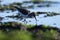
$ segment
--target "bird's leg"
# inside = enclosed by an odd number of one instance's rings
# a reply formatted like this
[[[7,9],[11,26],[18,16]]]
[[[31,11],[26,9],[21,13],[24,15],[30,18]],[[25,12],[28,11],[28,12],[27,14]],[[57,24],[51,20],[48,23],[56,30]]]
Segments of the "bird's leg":
[[[36,22],[36,26],[37,24],[37,20],[35,12],[34,15]]]
[[[25,26],[21,27],[21,31],[22,30],[26,32],[27,30],[26,31],[27,27],[26,26],[27,22],[25,17],[24,20],[24,25]]]
[[[37,26],[37,19],[35,15],[36,24]]]
[[[24,24],[27,24],[26,18],[24,18]]]

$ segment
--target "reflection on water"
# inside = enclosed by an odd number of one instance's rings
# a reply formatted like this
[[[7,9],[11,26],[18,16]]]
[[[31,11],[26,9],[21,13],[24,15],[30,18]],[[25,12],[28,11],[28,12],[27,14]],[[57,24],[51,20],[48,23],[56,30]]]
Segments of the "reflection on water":
[[[53,12],[60,13],[60,8],[59,10],[60,6],[60,3],[52,3],[50,4],[49,2],[50,7],[49,5],[49,7],[45,7],[47,6],[45,5],[49,3],[43,3],[38,4],[28,3],[24,3],[23,2],[22,7],[26,7],[27,10],[30,10],[32,12]],[[38,25],[43,24],[52,26],[57,27],[59,27],[60,29],[59,25],[60,27],[60,21],[59,23],[60,19],[60,15],[52,16],[53,17],[47,16],[49,17],[43,17],[47,14],[39,14],[39,16],[36,16],[37,20],[38,20],[37,23]],[[12,21],[24,23],[23,20],[18,20],[20,19],[6,17],[6,16],[17,15],[18,13],[18,11],[11,12],[13,11],[10,10],[5,10],[4,12],[0,12],[0,17],[4,17],[4,19],[0,22],[8,22]],[[27,24],[34,24],[35,26],[36,22],[34,18],[26,18],[27,22]],[[33,6],[33,8],[31,7],[31,8],[27,8],[29,5],[29,7],[32,6]],[[42,7],[37,7],[40,6],[41,6],[42,4]],[[43,8],[43,6],[44,6],[44,7]],[[30,21],[30,22],[29,23],[29,21]]]

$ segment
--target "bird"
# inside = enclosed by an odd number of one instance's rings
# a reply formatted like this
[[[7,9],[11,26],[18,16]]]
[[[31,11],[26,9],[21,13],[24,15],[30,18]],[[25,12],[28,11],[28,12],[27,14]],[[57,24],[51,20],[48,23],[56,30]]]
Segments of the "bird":
[[[37,24],[37,20],[36,16],[34,12],[31,12],[26,9],[15,5],[16,6],[12,6],[17,9],[20,14],[24,19],[25,22],[27,17],[28,18],[29,18],[33,16],[34,17],[36,21],[36,26]]]

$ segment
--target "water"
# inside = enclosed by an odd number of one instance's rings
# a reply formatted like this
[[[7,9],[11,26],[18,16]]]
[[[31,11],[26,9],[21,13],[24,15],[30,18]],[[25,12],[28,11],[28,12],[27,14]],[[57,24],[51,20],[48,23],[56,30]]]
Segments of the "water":
[[[34,7],[34,9],[27,9],[33,12],[35,11],[36,12],[38,11],[41,12],[39,11],[44,12],[53,12],[60,13],[60,9],[58,8],[60,8],[60,4],[49,4],[52,6],[48,7]]]
[[[25,3],[21,5],[24,7],[26,4],[26,7],[33,5],[33,8],[26,8],[26,9],[31,11],[29,12],[53,12],[60,13],[60,3],[54,3],[50,4],[50,7],[36,7],[39,5],[43,5],[41,4],[36,4],[30,3],[32,4],[28,3],[29,4]],[[47,14],[39,14],[39,16],[36,16],[36,17],[38,21],[37,20],[37,25],[38,25],[42,24],[51,26],[60,28],[60,21],[59,23],[60,19],[60,15],[54,16],[48,17],[50,16],[46,17],[43,17]],[[9,18],[5,16],[17,15],[18,11],[17,10],[13,12],[11,10],[7,10],[3,12],[0,12],[0,17],[4,17],[5,18],[1,21],[4,22],[10,22],[11,21],[24,23],[25,22],[21,22],[24,20],[14,19],[16,18],[12,19],[14,18]],[[35,18],[27,18],[26,21],[27,19],[27,24],[34,24],[35,26],[36,22]],[[14,2],[19,2],[16,0],[14,0],[10,2],[10,0],[8,3],[8,0],[5,1],[4,2],[3,0],[2,5],[4,4],[8,4],[7,5]],[[23,1],[18,1],[21,2]],[[59,1],[58,0],[58,2],[59,2]],[[45,4],[44,3],[44,5],[45,5]],[[10,13],[7,13],[8,12]],[[30,21],[32,22],[29,22]]]
[[[2,5],[5,4],[7,5],[12,3],[15,2],[22,2],[26,0],[14,0],[10,1],[12,0],[1,0],[4,2],[1,3]],[[29,0],[27,0],[27,1],[31,1]]]
[[[0,16],[3,17],[14,15],[17,15],[18,11],[11,12],[13,11],[9,10],[10,11],[7,10],[3,12],[0,12]],[[10,13],[7,13],[8,12]]]

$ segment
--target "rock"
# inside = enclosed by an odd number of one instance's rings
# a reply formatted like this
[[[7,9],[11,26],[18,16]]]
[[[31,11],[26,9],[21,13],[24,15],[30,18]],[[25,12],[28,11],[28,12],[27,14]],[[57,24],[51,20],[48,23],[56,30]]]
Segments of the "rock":
[[[37,14],[46,14],[48,12],[37,12]]]
[[[4,17],[0,17],[0,22],[3,18]]]

